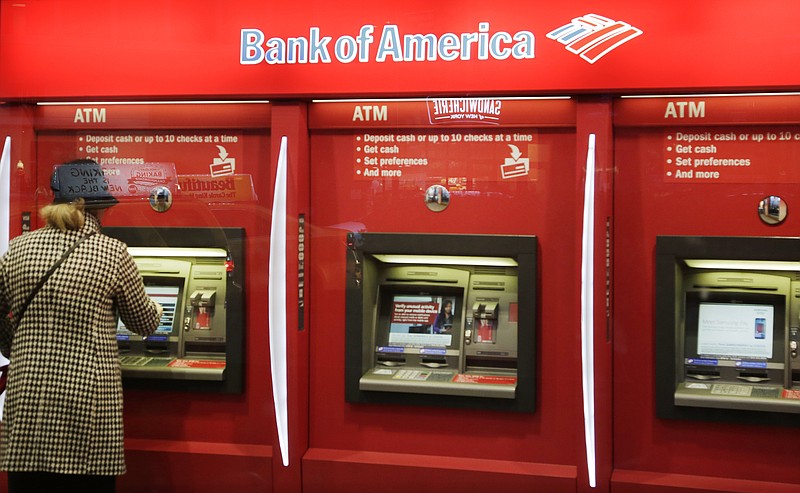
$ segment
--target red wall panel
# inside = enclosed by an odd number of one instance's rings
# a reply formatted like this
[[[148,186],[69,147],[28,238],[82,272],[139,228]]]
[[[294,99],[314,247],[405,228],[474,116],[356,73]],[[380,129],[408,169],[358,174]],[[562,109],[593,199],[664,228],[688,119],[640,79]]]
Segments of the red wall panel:
[[[348,130],[315,130],[311,136],[311,213],[314,225],[310,248],[315,260],[310,274],[312,335],[311,342],[309,453],[304,461],[308,484],[323,492],[322,480],[313,480],[314,471],[337,478],[337,488],[358,490],[367,471],[389,475],[388,488],[431,480],[465,484],[463,477],[474,479],[484,486],[493,482],[504,490],[537,487],[574,488],[576,466],[583,460],[577,301],[576,183],[574,128],[465,127],[393,129],[385,123]],[[533,415],[460,409],[346,403],[344,394],[345,238],[347,231],[537,235],[539,244],[539,299],[523,301],[538,303],[538,347],[543,349],[537,355],[537,411]],[[402,177],[363,176],[363,142],[366,136],[410,134],[426,135],[426,140],[398,145],[400,157],[427,157],[430,161],[422,169],[402,168]],[[499,170],[510,150],[506,143],[431,143],[430,135],[515,134],[534,134],[531,147],[519,146],[531,155],[531,175],[503,181]],[[441,213],[430,212],[423,203],[424,190],[431,184],[443,184],[451,189],[451,205]],[[502,474],[483,476],[469,470],[476,460],[496,461]],[[544,464],[539,472],[515,478],[510,463]],[[418,463],[396,468],[389,467],[393,457],[403,463],[420,454],[425,457],[425,467]],[[565,481],[555,464],[569,468],[571,479]],[[373,455],[380,457],[377,464],[366,464]]]
[[[622,491],[707,491],[779,491],[797,484],[795,459],[800,428],[777,428],[764,421],[738,424],[657,419],[655,409],[654,378],[673,378],[669,375],[655,375],[655,268],[655,241],[657,235],[792,236],[800,235],[800,216],[790,214],[781,226],[768,226],[759,219],[756,205],[767,195],[780,195],[790,206],[800,199],[795,181],[784,174],[793,172],[798,143],[764,142],[717,142],[716,153],[691,158],[751,159],[751,178],[736,182],[690,177],[675,179],[675,158],[687,154],[676,153],[675,140],[677,133],[722,135],[728,132],[758,134],[778,133],[778,127],[798,130],[797,124],[784,117],[779,124],[754,126],[750,122],[775,121],[775,115],[757,110],[778,102],[756,98],[706,99],[706,119],[665,119],[664,112],[669,103],[681,100],[670,98],[653,100],[627,100],[620,103],[618,111],[620,125],[615,129],[616,163],[614,246],[615,250],[614,291],[614,460],[616,469],[632,473],[614,473],[613,488]],[[797,112],[798,98],[780,100],[783,114]],[[734,177],[742,170],[718,165],[722,177]],[[660,120],[661,126],[636,127],[637,123]],[[678,479],[680,475],[697,478],[687,482]],[[776,483],[775,490],[757,482]],[[661,486],[651,482],[664,475]]]
[[[32,212],[34,229],[39,226],[35,212],[50,200],[49,179],[53,164],[88,155],[97,158],[137,159],[173,163],[178,175],[209,175],[209,166],[220,151],[212,137],[226,135],[237,139],[223,143],[236,161],[237,173],[252,181],[253,194],[245,193],[226,201],[203,199],[187,191],[178,194],[171,210],[156,214],[143,196],[125,198],[104,216],[104,226],[165,226],[238,227],[245,228],[245,263],[235,268],[245,269],[244,304],[245,374],[243,394],[218,394],[148,390],[125,390],[125,417],[129,473],[119,481],[120,491],[218,491],[225,488],[243,492],[272,491],[274,423],[268,359],[264,355],[268,347],[265,322],[266,272],[271,195],[270,116],[268,105],[194,105],[167,106],[129,105],[109,107],[104,121],[75,121],[76,111],[84,106],[38,107],[0,107],[0,119],[10,127],[12,139],[12,164],[21,161],[25,167],[12,175],[12,236],[20,233],[18,210]],[[115,150],[88,151],[87,136],[132,136],[175,138],[173,143],[121,142],[107,145]],[[212,136],[209,142],[196,143],[181,136]]]
[[[241,445],[221,443],[126,439],[126,458],[128,473],[117,480],[117,491],[134,493],[147,492],[153,493],[179,491],[190,491],[200,493],[211,493],[223,490],[241,492],[257,492],[272,491],[273,475],[271,465],[272,450],[270,446],[256,445]]]
[[[550,493],[572,492],[576,490],[574,466],[541,464],[483,459],[370,452],[359,452],[323,449],[311,449],[304,460],[305,476],[304,491],[308,493],[342,493],[356,491],[365,491],[378,487],[388,493],[402,492],[412,490],[422,493],[448,491],[492,492],[501,488],[503,492],[516,493],[535,491],[546,491]]]
[[[439,1],[411,0],[402,4],[356,1],[331,3],[319,0],[305,3],[301,10],[295,4],[244,0],[206,3],[202,8],[190,0],[124,2],[39,0],[34,2],[0,2],[0,63],[6,76],[0,81],[0,98],[96,98],[255,97],[397,96],[441,94],[488,94],[573,93],[577,91],[656,91],[734,87],[739,89],[796,87],[800,80],[800,70],[793,64],[795,23],[800,7],[791,0],[772,1],[769,10],[750,0],[677,1],[666,3],[577,0],[569,3],[460,0]],[[553,32],[590,13],[603,17],[607,25],[642,34],[614,48],[617,37],[603,47],[614,49],[598,59],[580,57],[586,54]],[[266,40],[302,39],[317,48],[318,63],[311,62],[312,49],[302,62],[241,64],[242,30],[258,29]],[[469,51],[450,61],[437,54],[416,60],[411,48],[380,63],[379,48],[391,48],[382,40],[387,26],[396,26],[398,47],[405,35],[434,36],[438,44],[448,33]],[[484,47],[495,34],[504,32],[507,40],[519,32],[530,33],[529,57],[516,58],[505,53],[478,58],[478,43],[463,42],[462,33],[477,40],[482,34]],[[373,29],[371,42],[365,45],[366,61],[346,60],[336,56],[335,46],[341,40],[356,39],[365,27]],[[503,49],[516,44],[500,39]],[[313,28],[320,29],[314,44]]]

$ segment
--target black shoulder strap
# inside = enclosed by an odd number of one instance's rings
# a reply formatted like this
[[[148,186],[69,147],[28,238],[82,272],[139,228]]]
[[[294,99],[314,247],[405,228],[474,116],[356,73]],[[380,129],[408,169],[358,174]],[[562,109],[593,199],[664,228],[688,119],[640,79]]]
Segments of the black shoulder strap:
[[[20,322],[27,308],[38,292],[55,271],[83,241],[96,233],[96,231],[94,231],[81,237],[64,253],[58,261],[54,263],[46,273],[42,277],[37,284],[29,294],[17,315],[15,316],[17,325]]]

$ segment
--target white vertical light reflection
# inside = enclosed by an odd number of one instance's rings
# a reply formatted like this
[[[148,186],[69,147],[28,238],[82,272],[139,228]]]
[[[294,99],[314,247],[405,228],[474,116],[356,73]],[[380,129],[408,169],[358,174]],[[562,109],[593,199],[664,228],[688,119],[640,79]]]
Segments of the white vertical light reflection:
[[[8,248],[10,232],[10,175],[11,161],[10,157],[11,145],[11,136],[6,136],[0,158],[0,255],[4,254]],[[2,418],[6,396],[6,392],[0,393],[0,420]],[[0,354],[0,366],[8,365],[9,361],[4,355]]]
[[[288,387],[287,377],[286,292],[286,225],[287,203],[287,136],[282,136],[277,166],[272,213],[270,240],[270,253],[268,287],[269,335],[272,385],[278,439],[283,466],[289,466],[288,405],[287,401]]]
[[[4,254],[8,249],[9,221],[11,206],[11,137],[6,137],[3,147],[3,154],[0,160],[0,255]]]
[[[596,487],[596,457],[594,375],[593,319],[594,313],[594,208],[595,186],[595,134],[589,134],[586,168],[582,236],[581,307],[581,338],[583,403],[586,452],[589,483],[592,488]]]
[[[11,143],[11,136],[6,136],[0,161],[0,255],[4,254],[7,250],[9,241],[10,215],[10,175],[11,161],[10,157]]]

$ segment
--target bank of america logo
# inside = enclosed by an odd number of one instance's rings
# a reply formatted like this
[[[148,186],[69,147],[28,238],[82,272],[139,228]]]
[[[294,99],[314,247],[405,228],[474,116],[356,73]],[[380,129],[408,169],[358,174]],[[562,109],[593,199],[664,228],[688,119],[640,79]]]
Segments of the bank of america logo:
[[[553,39],[565,45],[566,49],[579,56],[592,64],[619,46],[642,34],[641,30],[621,21],[617,21],[595,14],[588,14],[574,19],[570,23],[556,29],[546,35],[549,39]]]

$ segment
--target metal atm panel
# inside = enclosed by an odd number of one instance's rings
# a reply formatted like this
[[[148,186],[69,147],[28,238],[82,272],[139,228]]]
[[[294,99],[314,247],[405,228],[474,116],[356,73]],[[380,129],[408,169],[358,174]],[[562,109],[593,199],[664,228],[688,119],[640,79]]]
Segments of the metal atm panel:
[[[748,422],[767,419],[772,423],[795,424],[791,416],[800,413],[800,369],[798,365],[798,333],[800,325],[800,262],[796,261],[800,245],[800,238],[738,237],[688,237],[661,237],[657,238],[656,329],[657,413],[661,418]]]
[[[104,227],[105,233],[126,243],[143,278],[146,293],[165,307],[161,325],[155,333],[145,338],[131,333],[119,325],[117,335],[124,384],[128,388],[237,393],[243,390],[244,352],[243,298],[242,293],[244,266],[244,230],[240,228],[144,228]]]
[[[685,275],[684,289],[685,299],[683,373],[675,393],[675,405],[739,409],[800,411],[800,402],[782,399],[783,390],[786,385],[785,330],[788,320],[787,300],[790,284],[790,272],[769,273],[748,271],[692,270]]]
[[[533,327],[535,308],[535,268],[536,246],[535,237],[509,237],[362,233],[349,236],[347,310],[347,395],[350,402],[398,402],[529,411],[533,410]]]
[[[162,304],[164,311],[159,329],[150,336],[142,337],[131,334],[120,324],[118,331],[123,377],[189,380],[223,380],[226,364],[225,344],[226,340],[226,266],[227,252],[221,249],[201,248],[133,248],[129,249],[144,280],[146,290],[151,297]]]
[[[457,268],[448,268],[426,265],[411,265],[407,266],[386,266],[379,272],[377,305],[371,325],[377,330],[369,331],[374,351],[370,360],[370,368],[360,379],[361,390],[406,391],[452,394],[458,395],[459,386],[452,382],[461,368],[463,339],[461,327],[465,311],[463,300],[470,272]],[[446,307],[455,307],[457,314],[453,312],[451,322],[437,324]]]

